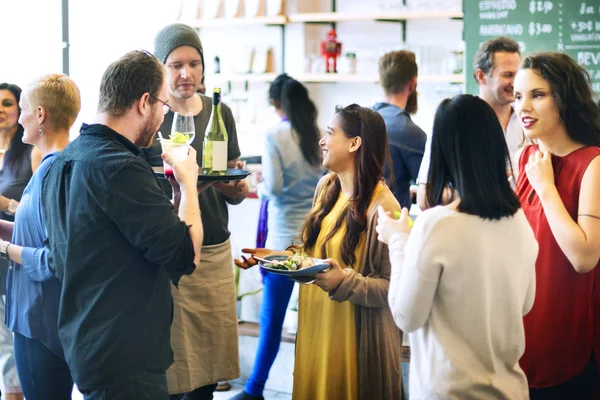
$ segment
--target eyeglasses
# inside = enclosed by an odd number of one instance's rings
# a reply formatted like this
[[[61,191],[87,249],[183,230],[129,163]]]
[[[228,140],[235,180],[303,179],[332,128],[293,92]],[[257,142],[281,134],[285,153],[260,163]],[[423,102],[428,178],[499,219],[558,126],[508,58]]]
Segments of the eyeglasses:
[[[155,96],[150,93],[149,94],[150,96],[163,104],[163,112],[165,115],[171,110],[171,106],[166,102]]]

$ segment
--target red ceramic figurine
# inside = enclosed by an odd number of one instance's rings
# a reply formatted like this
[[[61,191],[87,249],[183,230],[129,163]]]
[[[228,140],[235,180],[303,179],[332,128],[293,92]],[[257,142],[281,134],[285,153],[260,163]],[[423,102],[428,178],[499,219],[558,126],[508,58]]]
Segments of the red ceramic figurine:
[[[337,35],[334,29],[331,29],[328,34],[326,39],[321,42],[321,54],[325,59],[326,73],[332,72],[337,73],[337,58],[340,57],[342,44],[337,40]],[[333,65],[330,65],[331,61]]]

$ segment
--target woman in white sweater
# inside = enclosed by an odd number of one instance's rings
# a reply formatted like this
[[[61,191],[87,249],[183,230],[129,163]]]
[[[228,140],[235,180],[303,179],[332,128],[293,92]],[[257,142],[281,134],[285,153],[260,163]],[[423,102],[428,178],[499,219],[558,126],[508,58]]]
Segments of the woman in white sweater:
[[[529,399],[528,384],[519,364],[525,345],[522,317],[532,308],[535,294],[535,265],[538,247],[531,228],[507,179],[506,168],[508,153],[503,131],[493,110],[485,101],[470,95],[462,95],[443,101],[436,112],[433,131],[431,166],[428,177],[428,203],[434,205],[442,205],[442,197],[451,195],[453,200],[449,205],[436,207],[424,212],[418,219],[409,235],[408,212],[405,208],[397,222],[381,209],[377,230],[381,241],[389,244],[392,269],[389,293],[389,303],[396,323],[409,337],[411,351],[410,399]]]

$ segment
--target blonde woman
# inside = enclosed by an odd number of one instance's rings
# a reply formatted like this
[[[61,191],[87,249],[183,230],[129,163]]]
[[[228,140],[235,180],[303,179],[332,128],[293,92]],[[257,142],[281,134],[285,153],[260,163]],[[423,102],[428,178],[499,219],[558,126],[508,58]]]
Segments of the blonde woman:
[[[60,289],[60,283],[48,266],[48,251],[44,246],[46,230],[42,215],[41,198],[41,187],[42,179],[55,157],[69,142],[69,131],[80,111],[80,92],[74,82],[65,75],[54,74],[42,77],[25,90],[20,101],[21,113],[19,121],[23,127],[23,142],[34,145],[42,156],[42,161],[24,191],[13,223],[2,221],[0,232],[3,239],[0,243],[0,252],[5,249],[10,265],[7,280],[6,322],[10,330],[14,332],[16,364],[24,395],[29,400],[70,399],[73,388],[73,381],[65,360],[57,329]]]

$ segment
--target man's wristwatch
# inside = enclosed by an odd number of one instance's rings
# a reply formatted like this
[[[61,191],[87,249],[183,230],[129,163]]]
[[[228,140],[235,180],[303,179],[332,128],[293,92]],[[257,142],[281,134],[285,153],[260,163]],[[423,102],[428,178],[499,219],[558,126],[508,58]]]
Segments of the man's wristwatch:
[[[0,240],[0,258],[2,259],[9,260],[9,259],[7,251],[8,248],[11,243],[7,241],[2,240],[1,242]]]
[[[18,202],[15,200],[10,198],[7,209],[7,214],[14,215],[16,212],[18,206]]]

